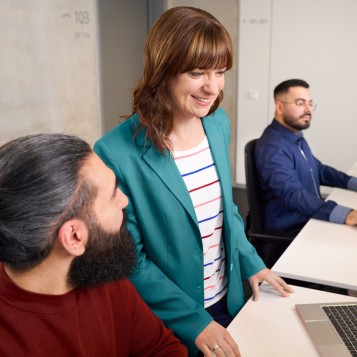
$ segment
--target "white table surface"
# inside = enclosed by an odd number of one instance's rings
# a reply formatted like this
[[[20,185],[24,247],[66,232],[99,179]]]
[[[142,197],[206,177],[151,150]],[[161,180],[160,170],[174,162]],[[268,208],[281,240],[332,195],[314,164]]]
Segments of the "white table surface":
[[[319,303],[351,301],[357,301],[357,299],[349,296],[330,293],[322,291],[295,286],[293,286],[295,292],[287,298],[282,297],[269,285],[261,285],[261,295],[258,301],[249,300],[232,322],[227,329],[238,344],[242,357],[318,357],[318,353],[314,346],[299,317],[295,308],[295,304],[302,303]]]
[[[357,226],[350,226],[311,219],[305,226],[272,268],[272,271],[283,277],[306,281],[348,289],[357,290]],[[344,206],[357,209],[357,192],[339,189],[333,189],[328,198]],[[356,162],[348,172],[348,173],[357,177],[357,164]]]

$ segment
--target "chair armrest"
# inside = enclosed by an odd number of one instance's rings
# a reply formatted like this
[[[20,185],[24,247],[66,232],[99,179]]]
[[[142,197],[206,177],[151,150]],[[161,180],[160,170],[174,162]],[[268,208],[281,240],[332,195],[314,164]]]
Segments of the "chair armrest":
[[[280,233],[260,232],[255,232],[251,230],[250,229],[247,233],[248,237],[251,239],[261,239],[275,241],[281,241],[290,242],[295,238],[284,235],[284,233]]]

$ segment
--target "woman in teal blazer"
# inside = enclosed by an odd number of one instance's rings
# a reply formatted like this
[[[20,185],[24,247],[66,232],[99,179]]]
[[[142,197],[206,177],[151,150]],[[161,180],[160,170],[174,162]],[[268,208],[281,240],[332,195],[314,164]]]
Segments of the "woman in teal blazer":
[[[127,217],[127,226],[136,243],[139,261],[138,267],[131,280],[144,300],[189,349],[191,356],[197,355],[199,349],[207,355],[220,347],[225,353],[233,350],[235,356],[239,356],[238,347],[229,334],[222,326],[212,322],[213,318],[204,308],[204,288],[202,240],[194,207],[190,195],[172,155],[176,143],[173,134],[179,126],[189,128],[187,139],[198,139],[207,138],[222,190],[222,202],[224,214],[222,239],[225,247],[225,273],[227,281],[227,307],[231,317],[235,316],[244,304],[243,280],[250,279],[254,294],[258,295],[258,283],[268,279],[284,296],[289,288],[281,279],[267,269],[253,247],[246,238],[242,219],[233,200],[229,153],[230,129],[227,114],[217,106],[221,100],[224,81],[224,71],[232,66],[232,54],[229,36],[221,24],[211,15],[201,10],[185,7],[170,9],[160,17],[148,37],[145,53],[144,78],[134,93],[133,115],[108,133],[95,144],[94,150],[114,172],[118,179],[120,189],[128,196]],[[211,55],[210,63],[192,58],[191,68],[206,68],[198,73],[179,69],[169,70],[182,64],[173,53],[182,54],[190,36],[202,36],[192,31],[192,26],[208,22],[215,30],[224,35],[223,49],[219,55]],[[166,117],[163,126],[167,123],[168,130],[162,132],[169,145],[156,136],[149,118],[154,121],[156,113]],[[173,99],[174,110],[170,120],[170,115],[160,109],[165,106],[156,96],[159,91],[168,103]],[[201,46],[210,48],[210,42],[218,41],[222,49],[222,36],[210,38],[206,36]],[[161,51],[174,57],[165,56],[165,62],[159,60]],[[154,81],[155,74],[161,76],[160,81]],[[194,94],[184,95],[190,89]],[[150,92],[150,96],[145,97],[144,93]],[[183,36],[180,42],[177,36]],[[190,58],[186,52],[184,58]]]

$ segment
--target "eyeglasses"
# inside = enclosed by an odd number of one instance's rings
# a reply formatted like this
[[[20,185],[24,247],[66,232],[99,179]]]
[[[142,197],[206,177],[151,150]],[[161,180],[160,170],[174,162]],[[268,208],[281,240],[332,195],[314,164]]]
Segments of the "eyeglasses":
[[[297,99],[294,101],[281,101],[282,103],[287,104],[295,104],[298,108],[299,109],[303,109],[307,107],[309,107],[310,108],[312,112],[316,110],[317,104],[312,102],[309,102],[303,99]]]

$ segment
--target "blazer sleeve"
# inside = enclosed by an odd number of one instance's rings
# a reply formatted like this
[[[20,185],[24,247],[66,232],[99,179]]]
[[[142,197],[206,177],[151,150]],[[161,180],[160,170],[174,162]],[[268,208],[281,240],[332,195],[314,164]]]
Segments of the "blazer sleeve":
[[[233,203],[233,213],[234,235],[238,242],[239,249],[238,250],[239,258],[241,273],[241,279],[244,280],[249,278],[265,268],[267,268],[263,261],[259,256],[256,251],[254,247],[248,240],[245,233],[243,220],[241,216],[238,211],[238,207]]]

